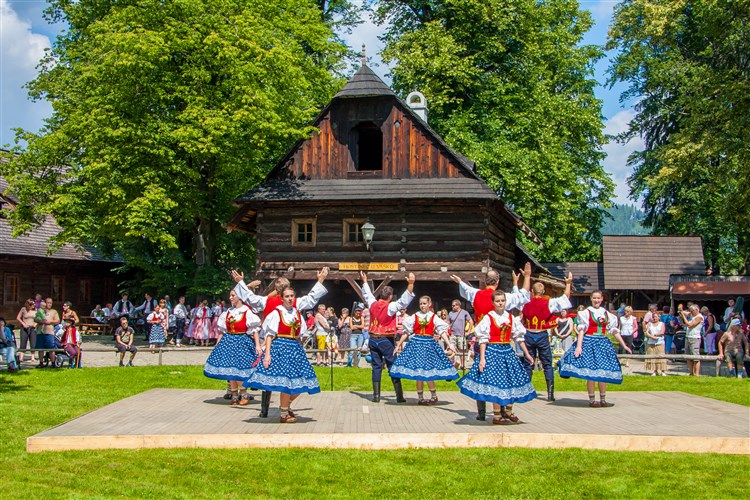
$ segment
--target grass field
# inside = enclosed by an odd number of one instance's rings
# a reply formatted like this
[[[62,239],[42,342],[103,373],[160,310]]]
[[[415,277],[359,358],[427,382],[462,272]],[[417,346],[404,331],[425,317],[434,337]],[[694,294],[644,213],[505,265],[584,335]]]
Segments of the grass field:
[[[92,497],[191,498],[213,497],[334,498],[361,496],[428,498],[504,497],[525,498],[550,497],[710,498],[747,497],[747,480],[731,474],[733,480],[719,481],[723,470],[746,471],[750,465],[750,457],[742,456],[610,452],[576,450],[472,449],[373,451],[339,450],[126,450],[65,452],[26,454],[25,438],[97,407],[152,388],[224,388],[220,382],[205,378],[199,366],[166,366],[129,369],[110,368],[75,370],[27,370],[10,377],[5,371],[0,377],[0,457],[3,479],[0,494],[3,498]],[[629,376],[622,386],[611,386],[610,390],[676,390],[750,406],[749,382],[709,377],[702,378]],[[369,390],[369,370],[335,369],[335,390]],[[558,380],[559,391],[583,391],[584,383],[576,380]],[[323,390],[330,390],[328,370],[317,368]],[[540,391],[544,382],[540,374],[535,374],[535,384]],[[455,390],[455,384],[445,384],[439,390]],[[413,384],[406,382],[406,390],[413,391]]]

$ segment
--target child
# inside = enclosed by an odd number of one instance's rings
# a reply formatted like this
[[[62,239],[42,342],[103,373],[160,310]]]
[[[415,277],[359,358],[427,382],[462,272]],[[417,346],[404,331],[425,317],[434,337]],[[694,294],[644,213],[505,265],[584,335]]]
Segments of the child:
[[[632,350],[625,344],[619,333],[617,317],[602,307],[603,295],[601,291],[597,290],[592,293],[590,298],[592,306],[578,312],[576,327],[579,334],[575,348],[571,347],[559,362],[559,375],[564,378],[574,377],[586,380],[590,407],[608,407],[606,400],[606,383],[622,384],[622,371],[613,346],[606,334],[613,334],[628,353],[632,354]],[[600,401],[595,401],[595,382],[598,382]]]
[[[450,345],[447,323],[431,311],[432,304],[430,296],[422,296],[419,300],[420,309],[415,315],[406,317],[403,322],[403,327],[406,334],[399,338],[395,351],[398,355],[390,370],[390,375],[394,377],[415,380],[419,405],[436,405],[438,401],[435,380],[454,380],[458,378],[458,373],[449,356],[454,356],[453,351],[449,349],[450,355],[446,354],[434,338],[436,334]],[[431,393],[431,398],[427,400],[423,398],[423,388],[426,380]],[[410,335],[411,341],[405,342]]]
[[[335,330],[331,329],[326,336],[326,342],[325,340],[326,349],[330,362],[330,366],[333,366],[336,358],[339,351],[339,347],[338,338],[335,332]]]
[[[504,425],[518,424],[522,421],[512,413],[513,404],[527,402],[537,397],[528,374],[510,344],[512,339],[520,347],[528,363],[534,363],[524,343],[525,329],[519,320],[505,311],[506,296],[502,290],[495,290],[492,296],[494,311],[489,312],[475,327],[475,334],[479,343],[479,360],[474,363],[469,371],[457,384],[461,392],[475,400],[492,402],[494,413],[493,424]]]
[[[9,373],[14,373],[18,371],[18,365],[16,359],[16,347],[15,340],[11,331],[7,326],[4,318],[0,317],[0,352],[5,356]]]
[[[726,360],[730,376],[735,377],[742,378],[743,360],[743,346],[745,355],[746,356],[750,355],[750,351],[748,347],[748,341],[742,331],[742,326],[739,318],[735,318],[730,321],[727,331],[722,336],[718,344],[718,360]],[[749,375],[745,372],[745,376]]]
[[[149,348],[152,349],[163,346],[166,340],[166,332],[168,323],[168,319],[165,307],[165,302],[163,299],[154,307],[154,311],[149,314],[147,318],[147,323],[151,325],[151,330],[149,336]]]
[[[63,348],[70,359],[69,368],[80,367],[80,358],[81,354],[80,347],[81,338],[76,326],[75,321],[70,317],[68,322],[63,322],[63,332],[61,340]]]

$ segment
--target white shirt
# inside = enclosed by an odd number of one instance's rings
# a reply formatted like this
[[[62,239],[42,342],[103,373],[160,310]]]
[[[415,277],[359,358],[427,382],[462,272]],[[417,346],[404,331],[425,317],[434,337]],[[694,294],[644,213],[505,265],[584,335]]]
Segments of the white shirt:
[[[405,290],[401,297],[395,302],[391,301],[388,306],[388,316],[394,316],[402,309],[406,309],[415,296],[412,292]],[[362,288],[362,293],[369,309],[377,300],[370,290],[368,283],[365,283]]]
[[[490,338],[490,321],[494,321],[497,326],[505,325],[511,321],[510,315],[506,310],[501,316],[495,311],[490,311],[476,326],[474,332],[480,344],[485,344],[489,342]],[[518,343],[524,341],[526,330],[518,318],[513,318],[511,330],[512,340]]]
[[[654,336],[659,335],[656,340],[649,338],[647,340],[648,345],[660,345],[664,344],[664,335],[665,327],[664,323],[657,323],[659,324],[650,323],[647,328],[650,334]]]
[[[243,313],[245,313],[245,323],[248,335],[252,335],[261,325],[261,319],[251,311],[247,306],[244,304],[236,308],[231,308],[221,314],[219,317],[217,325],[221,333],[226,333],[227,329],[226,323],[228,317],[233,318],[235,322],[239,321],[242,317]]]
[[[265,309],[267,297],[257,295],[248,288],[244,281],[239,281],[234,289],[234,293],[256,313],[262,313]],[[316,282],[314,286],[307,295],[297,298],[296,306],[298,310],[304,310],[313,309],[323,296],[327,293],[327,289],[319,282]]]
[[[175,318],[180,319],[186,319],[188,314],[187,311],[186,307],[182,304],[178,303],[174,308],[173,310],[173,314]]]
[[[514,286],[511,292],[505,294],[506,300],[505,310],[508,311],[515,309],[520,309],[531,300],[530,293],[523,288],[520,289],[516,286]],[[469,285],[462,281],[459,284],[459,291],[461,296],[472,304],[476,295],[480,290]]]
[[[637,320],[635,316],[631,315],[630,318],[623,316],[620,319],[620,334],[623,336],[633,336],[637,328]]]
[[[697,316],[692,317],[688,323],[693,321],[697,318],[700,318],[700,320],[695,326],[691,328],[686,326],[686,338],[701,338],[702,336],[701,334],[703,329],[703,325],[704,317],[700,314],[695,315]]]
[[[414,332],[414,327],[417,320],[418,319],[429,322],[430,318],[434,316],[434,332],[441,335],[448,331],[448,324],[443,320],[431,311],[424,313],[418,310],[414,315],[406,316],[403,322],[403,330],[411,336]]]
[[[263,322],[261,329],[261,337],[264,338],[268,335],[275,337],[278,332],[280,321],[280,315],[275,313],[271,313],[266,316]],[[283,305],[276,307],[275,311],[280,311],[283,318],[286,323],[291,323],[297,319],[297,309],[293,308],[289,312]],[[302,318],[300,324],[300,331],[296,333],[299,336],[306,334],[307,330],[306,324],[304,318]]]
[[[607,323],[606,332],[614,334],[619,333],[618,322],[617,316],[609,312],[603,307],[596,308],[592,307],[587,308],[578,312],[577,330],[581,333],[585,333],[589,326],[589,321],[592,314],[593,318],[598,321],[606,317],[607,319]]]

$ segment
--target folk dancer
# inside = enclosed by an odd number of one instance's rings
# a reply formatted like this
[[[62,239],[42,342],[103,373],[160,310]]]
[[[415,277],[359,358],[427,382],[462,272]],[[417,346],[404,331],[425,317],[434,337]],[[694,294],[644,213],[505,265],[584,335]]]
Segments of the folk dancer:
[[[274,284],[274,291],[272,295],[262,296],[256,294],[251,290],[261,283],[260,281],[253,281],[248,285],[244,283],[244,274],[232,269],[231,273],[236,285],[233,292],[257,314],[262,314],[263,320],[282,304],[282,291],[290,285],[289,279],[283,277],[277,278]],[[293,306],[301,311],[313,309],[322,297],[326,294],[327,290],[323,284],[329,273],[329,267],[323,267],[317,274],[317,282],[306,296],[295,297]],[[266,418],[270,407],[271,391],[263,391],[261,398],[261,407],[260,418]]]
[[[166,340],[166,334],[168,327],[168,313],[165,307],[166,307],[165,301],[162,298],[154,307],[153,311],[146,318],[147,325],[150,325],[149,334],[149,348],[152,349],[163,346]]]
[[[493,424],[508,425],[520,423],[520,419],[513,414],[513,404],[527,402],[537,397],[529,376],[510,344],[512,339],[521,348],[527,361],[532,361],[523,341],[525,330],[520,321],[505,310],[506,298],[504,291],[494,290],[492,297],[494,310],[485,315],[475,328],[475,334],[478,339],[480,354],[468,373],[457,383],[460,392],[478,401],[493,403]]]
[[[384,361],[390,371],[395,360],[394,355],[396,327],[396,316],[401,309],[406,309],[414,296],[415,275],[411,272],[407,277],[407,288],[398,301],[392,302],[394,292],[392,287],[384,285],[377,300],[370,290],[366,273],[361,271],[360,276],[362,280],[362,293],[370,312],[369,339],[369,346],[372,363],[373,402],[380,402],[381,378]],[[391,374],[391,378],[396,394],[396,403],[406,402],[400,379]]]
[[[280,393],[280,423],[296,423],[296,416],[291,409],[291,403],[303,392],[314,394],[320,392],[320,387],[313,369],[297,337],[307,329],[299,311],[294,307],[295,299],[295,292],[290,286],[282,291],[282,304],[268,314],[263,322],[262,331],[265,346],[262,363],[258,365],[244,384],[247,387],[260,388],[268,392],[275,391]]]
[[[559,372],[561,377],[566,378],[573,377],[586,380],[590,407],[608,407],[606,400],[606,383],[622,384],[622,374],[620,365],[613,346],[606,334],[613,334],[621,344],[625,345],[619,333],[617,317],[601,306],[603,299],[603,292],[596,290],[591,295],[591,306],[579,312],[576,327],[579,333],[575,347],[568,350],[559,361]],[[595,383],[598,383],[600,402],[595,401]],[[632,354],[630,347],[624,346],[625,351]]]
[[[208,358],[204,367],[204,375],[210,378],[229,381],[231,394],[231,406],[245,406],[253,399],[241,384],[250,377],[255,362],[261,349],[258,331],[261,325],[260,318],[251,311],[239,298],[234,292],[230,291],[229,297],[231,308],[221,313],[218,319],[217,326],[219,333],[218,341]]]
[[[398,340],[395,350],[396,358],[390,369],[390,375],[394,377],[415,380],[419,405],[435,405],[438,401],[435,380],[455,380],[459,377],[457,371],[449,357],[454,355],[453,349],[449,347],[449,354],[445,353],[433,336],[438,334],[450,346],[450,338],[448,334],[448,324],[431,311],[432,303],[430,296],[422,296],[419,300],[419,310],[414,316],[406,316],[402,323],[405,334]],[[423,399],[423,388],[426,380],[431,393],[431,399]]]
[[[493,296],[494,292],[500,284],[500,275],[496,270],[491,270],[486,273],[484,280],[485,288],[481,290],[474,288],[463,282],[459,276],[451,274],[450,278],[459,285],[459,293],[463,298],[472,303],[475,317],[474,322],[476,326],[488,313],[494,310]],[[512,272],[513,285],[512,292],[506,294],[505,311],[522,308],[530,299],[530,289],[531,265],[528,261],[522,272],[524,282],[520,291],[517,286],[520,275]],[[482,400],[477,400],[477,420],[484,421],[486,417],[486,402]],[[479,355],[479,343],[475,342],[474,347],[475,362]]]
[[[572,273],[568,273],[565,280],[566,286],[563,295],[557,298],[550,298],[545,295],[545,285],[541,282],[534,283],[531,292],[531,300],[523,306],[523,324],[526,330],[525,345],[532,359],[539,358],[543,367],[547,391],[547,401],[555,401],[554,392],[554,373],[552,353],[549,341],[549,330],[557,327],[557,316],[561,311],[572,307],[569,298],[571,293]],[[534,361],[525,366],[530,378],[533,373]]]

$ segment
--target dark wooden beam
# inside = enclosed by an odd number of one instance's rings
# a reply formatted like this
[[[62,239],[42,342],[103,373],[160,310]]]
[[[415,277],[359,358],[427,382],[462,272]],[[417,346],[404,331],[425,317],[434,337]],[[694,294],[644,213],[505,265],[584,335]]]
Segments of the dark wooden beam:
[[[346,276],[345,278],[346,280],[351,286],[364,304],[366,304],[366,301],[364,297],[361,289],[354,279],[350,276]]]
[[[392,277],[389,276],[385,278],[375,290],[372,294],[377,298],[379,295],[380,291],[392,281]]]

